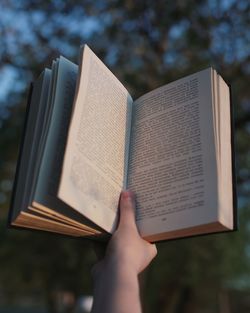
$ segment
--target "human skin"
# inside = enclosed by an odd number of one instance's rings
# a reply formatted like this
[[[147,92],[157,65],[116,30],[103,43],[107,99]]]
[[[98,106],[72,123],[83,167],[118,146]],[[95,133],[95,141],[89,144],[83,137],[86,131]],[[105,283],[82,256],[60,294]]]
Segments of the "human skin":
[[[150,263],[157,253],[156,246],[142,239],[138,231],[135,221],[135,209],[136,205],[134,192],[124,190],[121,194],[119,208],[120,215],[118,228],[114,233],[107,247],[105,257],[93,267],[94,288],[94,300],[92,313],[141,313],[140,292],[139,287],[138,276]]]

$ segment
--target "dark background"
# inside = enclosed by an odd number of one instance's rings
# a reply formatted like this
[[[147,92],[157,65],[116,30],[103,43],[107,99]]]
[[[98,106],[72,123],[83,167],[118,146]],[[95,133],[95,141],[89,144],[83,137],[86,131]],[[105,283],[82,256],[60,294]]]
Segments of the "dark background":
[[[6,222],[24,116],[29,82],[36,78],[45,66],[50,66],[52,59],[61,54],[76,62],[80,44],[87,43],[124,84],[135,98],[161,85],[209,66],[214,66],[232,86],[235,115],[239,220],[240,230],[234,233],[214,235],[168,242],[159,245],[157,258],[141,278],[144,312],[175,313],[233,313],[250,311],[250,248],[249,244],[250,228],[249,218],[250,212],[249,198],[250,190],[250,6],[249,0],[151,1],[114,0],[106,1],[62,1],[0,0],[0,224],[0,312],[76,312],[76,306],[83,295],[92,295],[90,270],[95,258],[90,242],[45,233],[7,229]]]

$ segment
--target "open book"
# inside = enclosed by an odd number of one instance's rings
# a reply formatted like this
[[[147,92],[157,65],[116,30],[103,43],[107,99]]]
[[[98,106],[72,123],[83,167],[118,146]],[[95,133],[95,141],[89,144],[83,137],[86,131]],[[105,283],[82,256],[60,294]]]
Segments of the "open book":
[[[80,51],[80,63],[79,67],[61,56],[53,62],[51,69],[45,69],[32,87],[26,120],[24,136],[16,175],[9,220],[11,225],[43,230],[75,236],[86,236],[90,238],[105,238],[116,229],[119,197],[122,189],[130,189],[135,192],[137,201],[136,218],[139,231],[143,238],[152,242],[175,238],[236,229],[235,214],[234,167],[232,138],[233,134],[230,98],[230,89],[215,69],[209,68],[156,89],[134,101],[127,90],[86,44]]]

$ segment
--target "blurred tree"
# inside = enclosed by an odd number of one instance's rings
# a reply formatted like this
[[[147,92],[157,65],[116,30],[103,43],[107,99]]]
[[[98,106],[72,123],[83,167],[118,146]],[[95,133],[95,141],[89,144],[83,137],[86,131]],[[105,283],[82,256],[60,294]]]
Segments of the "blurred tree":
[[[237,172],[241,227],[239,233],[211,236],[163,243],[159,245],[159,253],[156,261],[142,277],[145,312],[172,312],[176,313],[197,312],[224,312],[224,304],[228,290],[241,288],[249,291],[249,236],[250,150],[249,142],[250,124],[250,90],[248,84],[250,73],[250,3],[246,0],[215,1],[211,0],[168,1],[126,0],[68,1],[56,0],[52,1],[26,0],[21,2],[2,0],[0,15],[1,54],[0,63],[0,122],[1,131],[0,144],[0,197],[2,225],[1,229],[0,272],[2,290],[12,295],[19,295],[20,291],[43,290],[50,304],[51,312],[55,312],[53,295],[55,290],[70,290],[76,295],[90,292],[89,269],[93,258],[88,244],[83,240],[74,240],[49,234],[6,230],[4,226],[8,208],[17,155],[17,148],[24,116],[26,90],[29,83],[45,66],[49,66],[53,58],[60,53],[76,62],[79,44],[87,42],[121,80],[135,98],[140,95],[158,86],[211,65],[215,67],[232,86],[236,118]]]

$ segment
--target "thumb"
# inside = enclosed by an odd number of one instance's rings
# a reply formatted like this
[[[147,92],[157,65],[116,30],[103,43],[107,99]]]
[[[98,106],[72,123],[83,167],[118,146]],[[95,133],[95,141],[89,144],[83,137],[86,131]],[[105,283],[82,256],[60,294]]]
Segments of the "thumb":
[[[120,205],[119,203],[120,213],[119,228],[128,226],[138,228],[136,227],[135,216],[135,211],[136,205],[135,200],[135,196],[133,192],[128,190],[124,190],[126,191],[122,191],[120,198]]]

